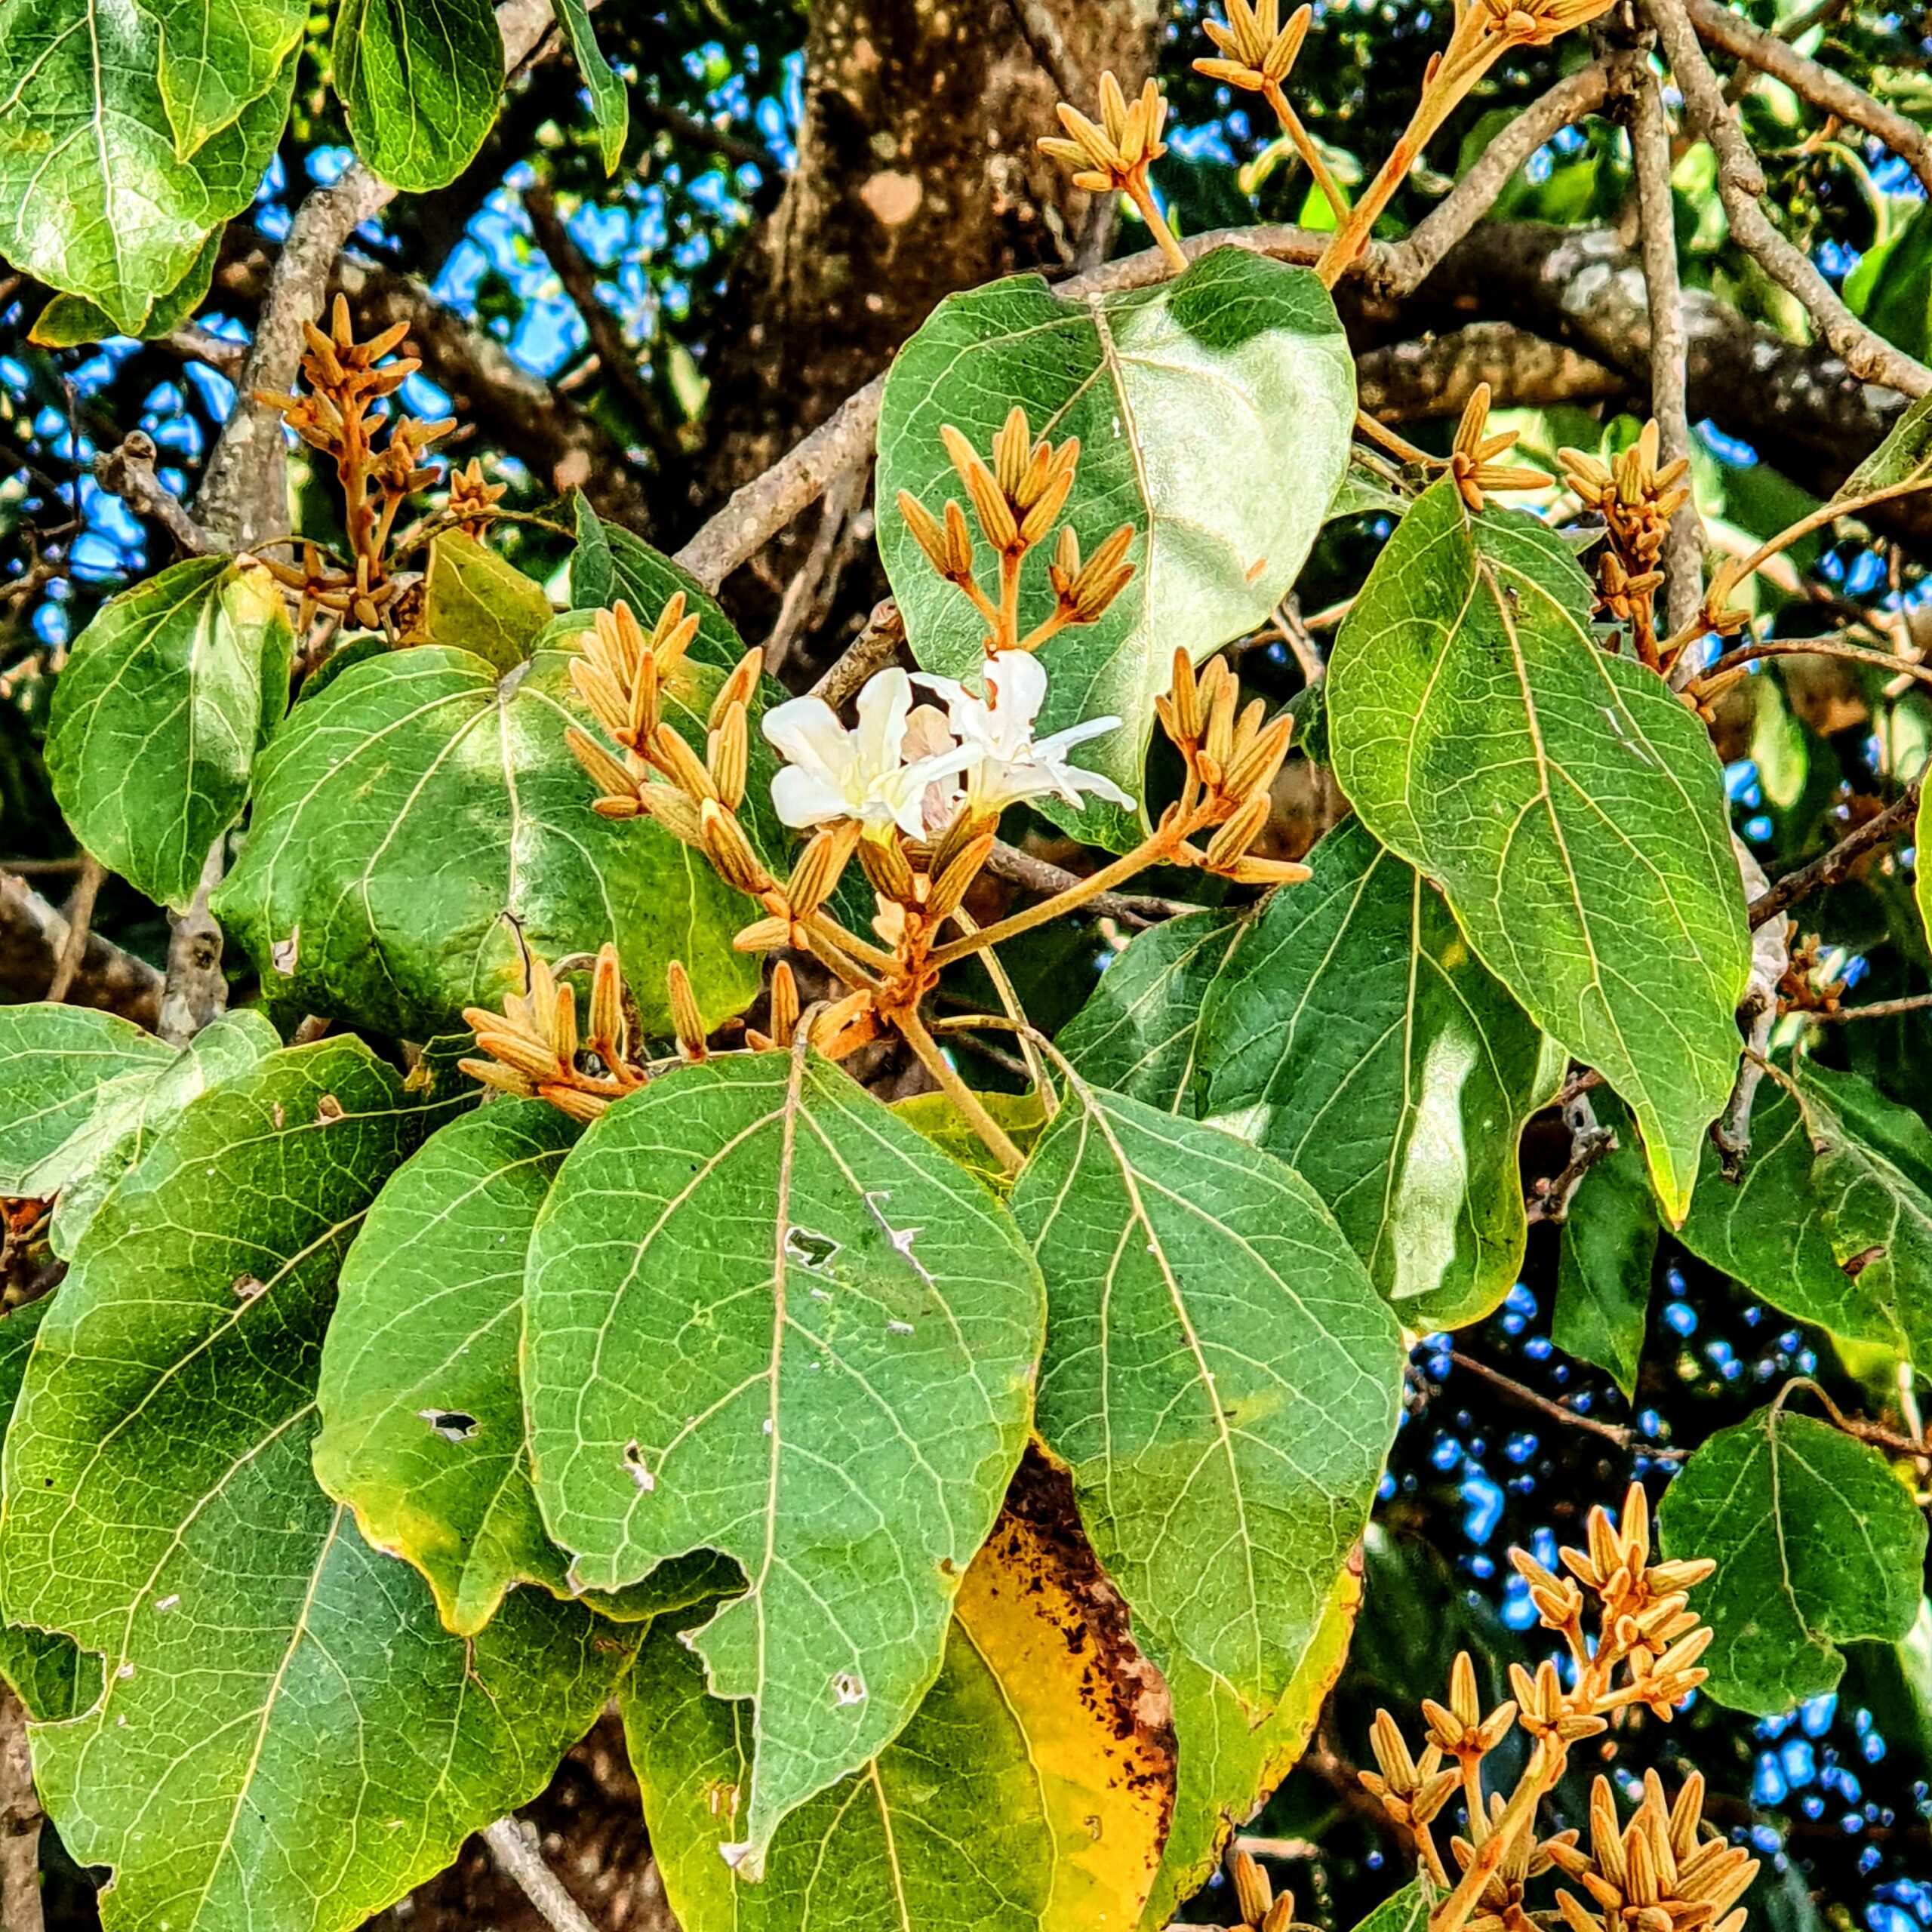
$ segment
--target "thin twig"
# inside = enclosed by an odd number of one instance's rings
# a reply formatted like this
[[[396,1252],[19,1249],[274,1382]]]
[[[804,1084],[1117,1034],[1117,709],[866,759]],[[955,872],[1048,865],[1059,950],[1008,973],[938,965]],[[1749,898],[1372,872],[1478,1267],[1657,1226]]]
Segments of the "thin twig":
[[[45,998],[51,1004],[65,1002],[75,982],[85,956],[96,900],[106,870],[91,854],[87,854],[66,911],[69,927]]]
[[[875,673],[891,663],[906,638],[903,621],[895,601],[888,598],[875,606],[862,632],[811,688],[808,695],[819,697],[836,710]]]
[[[1850,834],[1817,860],[1777,881],[1768,891],[1752,901],[1748,909],[1749,922],[1754,929],[1813,894],[1841,881],[1860,858],[1894,836],[1909,832],[1914,825],[1925,774],[1923,770],[1892,805]]]
[[[1760,659],[1775,657],[1816,655],[1871,665],[1932,685],[1932,667],[1916,663],[1893,654],[1846,644],[1836,638],[1823,637],[1792,639],[1754,640],[1724,654],[1691,679],[1693,684],[1712,684],[1729,671]]]
[[[1666,465],[1689,458],[1692,454],[1687,405],[1687,340],[1678,272],[1671,173],[1671,133],[1658,82],[1645,55],[1632,56],[1630,137],[1638,192],[1641,251],[1650,321],[1651,411],[1658,426],[1659,454]],[[1703,531],[1694,496],[1687,496],[1669,525],[1663,557],[1668,626],[1674,633],[1695,620],[1703,602]]]
[[[1932,993],[1906,996],[1850,1007],[1840,1007],[1830,1011],[1814,1011],[1807,1014],[1807,1018],[1820,1023],[1832,1023],[1861,1020],[1894,1017],[1915,1011],[1932,1009]]]
[[[534,1830],[513,1816],[500,1819],[485,1827],[481,1835],[499,1868],[516,1883],[531,1905],[555,1932],[598,1932],[595,1924],[583,1912],[543,1858],[534,1840]]]
[[[1674,1458],[1684,1453],[1651,1444],[1629,1426],[1611,1423],[1580,1414],[1534,1391],[1484,1363],[1457,1349],[1451,1350],[1451,1363],[1491,1384],[1520,1406],[1601,1438],[1627,1452],[1641,1452],[1655,1457]]]
[[[1570,1095],[1561,1110],[1572,1138],[1571,1158],[1564,1168],[1546,1183],[1541,1183],[1525,1203],[1525,1217],[1530,1223],[1544,1223],[1559,1225],[1564,1222],[1578,1186],[1591,1168],[1619,1147],[1616,1131],[1598,1124],[1587,1094],[1579,1091]]]
[[[1718,186],[1733,238],[1774,280],[1792,295],[1854,375],[1916,398],[1932,389],[1932,370],[1890,346],[1854,316],[1807,255],[1774,228],[1760,205],[1767,188],[1764,177],[1699,41],[1683,0],[1644,0],[1645,11],[1657,29],[1691,122],[1712,146],[1718,159]]]
[[[1741,1176],[1743,1161],[1751,1146],[1750,1122],[1779,1009],[1779,989],[1790,966],[1790,921],[1777,918],[1756,928],[1752,937],[1752,961],[1746,989],[1737,1015],[1745,1031],[1745,1048],[1728,1102],[1711,1131],[1725,1177],[1735,1183]],[[1761,863],[1734,832],[1731,839],[1744,892],[1753,901],[1769,890],[1769,883]]]
[[[1789,43],[1808,29],[1795,20],[1770,34],[1716,0],[1687,0],[1687,11],[1700,37],[1753,68],[1781,82],[1811,105],[1872,135],[1907,163],[1929,192],[1932,192],[1932,141],[1915,122],[1882,103],[1833,70],[1795,51]],[[1841,0],[1829,0],[1834,11]]]
[[[988,857],[986,869],[995,875],[1048,897],[1066,891],[1081,883],[1081,875],[1003,842],[995,842]],[[1111,917],[1137,929],[1202,909],[1192,903],[1157,897],[1101,892],[1088,900],[1086,909],[1095,917]]]
[[[102,488],[126,501],[137,512],[162,525],[183,556],[205,555],[212,547],[208,535],[155,474],[155,464],[159,451],[149,435],[137,429],[130,433],[115,449],[99,454],[94,460],[94,475]]]
[[[838,583],[860,546],[854,530],[869,528],[861,515],[867,485],[863,469],[859,466],[835,477],[824,494],[819,523],[805,558],[786,586],[777,616],[764,645],[764,669],[771,675],[780,676],[794,646],[825,620],[836,597]]]
[[[160,345],[186,361],[200,361],[232,382],[238,380],[248,352],[248,343],[224,337],[200,325],[190,322],[178,328],[162,340]]]

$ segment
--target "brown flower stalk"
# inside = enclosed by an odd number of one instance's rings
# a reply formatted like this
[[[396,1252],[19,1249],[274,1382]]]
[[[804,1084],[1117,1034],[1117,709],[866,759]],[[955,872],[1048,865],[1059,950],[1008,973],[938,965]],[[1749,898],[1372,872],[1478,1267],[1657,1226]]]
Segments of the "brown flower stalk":
[[[1608,1783],[1599,1778],[1592,1798],[1591,1851],[1579,1851],[1574,1832],[1538,1838],[1539,1808],[1563,1774],[1571,1744],[1602,1731],[1615,1711],[1640,1703],[1665,1721],[1707,1674],[1697,1663],[1712,1634],[1688,1607],[1688,1592],[1716,1567],[1706,1559],[1651,1563],[1648,1503],[1641,1484],[1630,1485],[1620,1527],[1600,1506],[1589,1512],[1586,1547],[1560,1552],[1569,1577],[1552,1574],[1521,1550],[1511,1552],[1543,1626],[1561,1635],[1574,1669],[1572,1684],[1547,1660],[1534,1673],[1512,1666],[1513,1698],[1484,1713],[1467,1654],[1457,1657],[1447,1706],[1426,1703],[1426,1744],[1414,1757],[1392,1716],[1378,1712],[1371,1739],[1378,1770],[1360,1774],[1365,1786],[1414,1838],[1420,1863],[1443,1897],[1432,1913],[1429,1932],[1534,1932],[1524,1887],[1552,1867],[1583,1885],[1586,1899],[1559,1892],[1557,1903],[1572,1932],[1706,1932],[1742,1894],[1757,1868],[1745,1854],[1701,1828],[1702,1780],[1694,1775],[1668,1811],[1653,1774],[1638,1811],[1620,1832]],[[1484,1788],[1484,1761],[1512,1728],[1531,1740],[1528,1761],[1509,1795]],[[1453,1884],[1432,1829],[1451,1797],[1460,1791],[1466,1806],[1467,1835],[1452,1838]],[[1586,1600],[1594,1601],[1598,1632],[1593,1647],[1585,1635]],[[1715,1932],[1740,1932],[1742,1915],[1734,1915]]]
[[[1074,168],[1073,185],[1090,193],[1124,192],[1134,203],[1163,251],[1177,270],[1185,269],[1188,263],[1153,197],[1147,171],[1167,150],[1160,138],[1168,106],[1152,78],[1145,83],[1142,94],[1130,107],[1113,73],[1103,73],[1100,86],[1101,120],[1098,125],[1063,101],[1056,112],[1069,138],[1044,137],[1037,144],[1044,152]]]

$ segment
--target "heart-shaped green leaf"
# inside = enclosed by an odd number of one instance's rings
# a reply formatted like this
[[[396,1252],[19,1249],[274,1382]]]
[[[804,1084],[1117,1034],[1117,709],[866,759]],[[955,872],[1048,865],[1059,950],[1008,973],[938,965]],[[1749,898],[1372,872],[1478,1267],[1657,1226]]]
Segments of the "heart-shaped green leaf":
[[[1924,1515],[1878,1451],[1832,1427],[1774,1405],[1705,1441],[1672,1481],[1659,1517],[1664,1552],[1670,1558],[1711,1558],[1719,1567],[1697,1594],[1694,1607],[1715,1634],[1702,1661],[1710,1673],[1706,1688],[1720,1703],[1767,1717],[1833,1690],[1845,1667],[1838,1644],[1860,1638],[1895,1641],[1906,1636],[1921,1609],[1927,1531]]]
[[[1238,1131],[1294,1168],[1320,1195],[1406,1327],[1419,1332],[1465,1324],[1491,1312],[1518,1279],[1527,1230],[1517,1149],[1522,1124],[1555,1092],[1562,1058],[1507,990],[1475,957],[1441,898],[1412,867],[1379,844],[1358,818],[1328,832],[1309,855],[1312,878],[1277,891],[1240,936],[1201,1004],[1197,1051],[1210,1118],[1244,1114]]]
[[[716,1549],[740,1564],[749,1588],[691,1638],[718,1696],[754,1700],[755,1767],[732,1857],[755,1872],[783,1819],[881,1751],[902,1727],[937,1670],[958,1580],[988,1531],[1025,1439],[1043,1313],[1039,1278],[1008,1214],[987,1192],[840,1070],[807,1055],[774,1053],[719,1058],[667,1074],[604,1114],[567,1158],[536,1226],[526,1283],[524,1376],[537,1496],[552,1536],[572,1554],[574,1583],[617,1589],[691,1549]]]
[[[337,9],[333,47],[334,79],[358,155],[381,179],[408,192],[428,192],[451,183],[475,155],[495,118],[503,81],[503,44],[490,0],[343,0]]]
[[[285,61],[301,41],[309,11],[302,0],[146,0],[146,8],[160,31],[158,88],[180,157],[185,160],[275,88]]]
[[[46,750],[51,780],[67,821],[94,856],[155,900],[183,910],[194,897],[211,843],[241,815],[256,757],[286,709],[292,640],[280,592],[263,570],[242,571],[225,557],[184,560],[110,601],[79,635],[57,685]]]
[[[1275,1157],[1217,1130],[1173,1117],[1076,1080],[1016,1186],[1012,1207],[1048,1282],[1049,1324],[1038,1400],[1038,1429],[1049,1448],[1069,1466],[1093,1546],[1156,1648],[1177,1651],[1225,1680],[1255,1721],[1276,1706],[1301,1666],[1339,1574],[1365,1521],[1397,1421],[1403,1358],[1395,1321],[1312,1189]]]
[[[180,155],[161,88],[162,32],[150,9],[88,0],[15,0],[0,17],[0,252],[14,266],[99,306],[123,333],[140,335],[154,303],[183,281],[211,230],[248,205],[286,122],[297,61],[291,51],[265,91],[185,159]]]
[[[1327,681],[1329,734],[1337,777],[1372,832],[1440,885],[1477,953],[1547,1032],[1609,1080],[1639,1119],[1657,1193],[1673,1223],[1688,1208],[1704,1130],[1728,1096],[1740,1060],[1734,1010],[1746,986],[1750,953],[1718,764],[1702,725],[1656,675],[1594,641],[1589,584],[1558,535],[1521,512],[1469,513],[1447,478],[1421,497],[1392,535],[1340,629]]]
[[[629,1660],[632,1641],[580,1608],[525,1592],[471,1644],[441,1631],[428,1590],[409,1567],[369,1550],[310,1473],[316,1367],[341,1257],[380,1183],[435,1118],[406,1105],[399,1078],[358,1041],[346,1038],[277,1054],[191,1104],[99,1211],[42,1325],[6,1444],[0,1578],[8,1619],[62,1631],[107,1657],[105,1694],[82,1716],[35,1727],[34,1762],[41,1795],[76,1858],[114,1869],[102,1906],[109,1930],[345,1932],[448,1861],[465,1835],[541,1789],[561,1751],[589,1724]]]
[[[964,594],[937,578],[895,505],[902,489],[936,515],[949,495],[965,500],[940,435],[943,425],[957,427],[984,456],[1012,406],[1025,408],[1035,434],[1081,439],[1079,469],[1064,512],[1087,556],[1122,523],[1134,525],[1135,575],[1097,625],[1063,632],[1040,650],[1051,680],[1041,734],[1103,715],[1118,715],[1121,728],[1084,747],[1079,758],[1139,799],[1155,698],[1167,690],[1177,647],[1197,660],[1264,620],[1295,579],[1346,470],[1355,401],[1352,363],[1331,300],[1312,272],[1230,248],[1210,253],[1170,283],[1077,303],[1060,301],[1038,277],[1014,277],[945,300],[898,354],[888,376],[878,432],[879,548],[916,658],[928,671],[976,677],[986,627]],[[1125,849],[1139,835],[1131,815],[1101,805],[1075,815],[1051,801],[1044,808],[1087,838]],[[1051,535],[1025,559],[1019,602],[1022,635],[1051,614]],[[997,599],[998,574],[982,541],[980,572]]]
[[[614,940],[648,1031],[668,1026],[664,969],[673,956],[685,963],[709,1021],[741,1010],[757,991],[758,965],[730,944],[749,903],[722,884],[704,860],[650,822],[606,820],[591,810],[594,789],[564,743],[566,726],[591,724],[570,685],[568,654],[546,650],[503,678],[469,653],[427,645],[355,664],[293,711],[259,761],[254,814],[239,862],[216,897],[217,913],[248,949],[276,1002],[420,1040],[460,1028],[465,1005],[494,1007],[523,986],[525,946],[551,961]],[[700,743],[716,674],[697,666],[667,686],[666,717]]]

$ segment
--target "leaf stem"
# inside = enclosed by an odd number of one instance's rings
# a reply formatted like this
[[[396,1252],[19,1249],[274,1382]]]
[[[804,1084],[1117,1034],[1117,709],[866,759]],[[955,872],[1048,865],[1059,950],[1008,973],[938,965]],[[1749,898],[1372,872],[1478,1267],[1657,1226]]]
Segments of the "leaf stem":
[[[1010,1177],[1018,1174],[1025,1162],[1020,1152],[949,1062],[915,1010],[909,1008],[894,1012],[893,1022],[929,1072]]]

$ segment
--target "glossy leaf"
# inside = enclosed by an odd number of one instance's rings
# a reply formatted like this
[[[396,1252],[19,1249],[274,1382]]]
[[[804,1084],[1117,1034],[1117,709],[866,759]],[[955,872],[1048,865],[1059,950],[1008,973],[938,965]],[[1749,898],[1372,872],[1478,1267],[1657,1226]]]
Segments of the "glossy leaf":
[[[1840,1643],[1860,1639],[1896,1641],[1906,1636],[1919,1611],[1927,1546],[1927,1524],[1911,1494],[1878,1451],[1828,1425],[1774,1405],[1711,1437],[1687,1462],[1667,1490],[1659,1521],[1666,1556],[1715,1558],[1719,1568],[1694,1601],[1715,1635],[1702,1661],[1711,1673],[1705,1689],[1722,1704],[1766,1717],[1833,1690],[1844,1670]]]
[[[175,1051],[128,1020],[91,1008],[37,1002],[0,1006],[0,1198],[49,1198],[68,1180],[71,1170],[59,1159],[62,1150],[85,1128],[106,1094],[125,1078],[149,1078],[173,1061]]]
[[[476,155],[494,119],[503,82],[503,45],[490,0],[343,0],[337,13],[332,51],[335,83],[358,155],[382,180],[407,192],[426,192],[451,183]]]
[[[323,1350],[318,1400],[323,1425],[315,1448],[315,1472],[325,1490],[355,1509],[358,1528],[371,1545],[411,1561],[430,1581],[445,1625],[459,1635],[472,1635],[489,1622],[511,1585],[528,1580],[567,1596],[566,1561],[546,1536],[527,1472],[525,1423],[517,1367],[525,1266],[535,1217],[580,1128],[546,1103],[497,1101],[441,1130],[386,1183],[343,1269],[340,1303]]]
[[[240,571],[229,559],[217,555],[181,561],[110,601],[76,640],[56,688],[46,753],[55,795],[71,827],[93,855],[155,900],[183,910],[194,897],[211,843],[241,815],[254,760],[286,708],[292,639],[280,592],[263,570]]]
[[[31,1716],[44,1721],[71,1718],[97,1702],[103,1688],[103,1660],[99,1653],[85,1652],[64,1634],[0,1623],[0,1677],[12,1687]],[[0,1437],[11,1420],[34,1339],[52,1303],[45,1297],[0,1318]]]
[[[629,1659],[630,1640],[581,1610],[525,1592],[473,1645],[446,1636],[414,1572],[367,1549],[309,1473],[315,1369],[341,1257],[381,1181],[430,1123],[364,1046],[346,1038],[278,1054],[189,1105],[100,1210],[42,1325],[7,1441],[0,1576],[8,1617],[65,1632],[108,1658],[105,1694],[84,1715],[35,1728],[34,1760],[42,1795],[73,1855],[115,1872],[102,1903],[106,1927],[213,1932],[352,1927],[450,1860],[463,1836],[540,1789],[561,1751],[592,1720]]]
[[[599,151],[607,177],[615,173],[621,161],[628,130],[629,90],[599,49],[585,0],[560,0],[558,11],[570,39],[572,52],[589,100],[593,122],[598,132]]]
[[[287,57],[268,90],[186,158],[179,157],[160,85],[161,30],[152,11],[133,5],[104,7],[97,0],[20,0],[0,11],[0,257],[54,288],[94,302],[122,333],[140,335],[155,303],[178,286],[195,264],[211,231],[248,205],[287,120],[297,60]]]
[[[1856,467],[1835,494],[1833,501],[1845,501],[1918,480],[1932,469],[1932,401],[1923,397],[1911,403],[1895,422],[1878,446]],[[1924,302],[1925,244],[1932,239],[1932,225],[1914,220],[1911,228],[1918,241],[1921,280],[1919,328],[1922,341],[1925,327]]]
[[[302,0],[151,0],[147,8],[160,29],[158,88],[179,157],[186,158],[275,88],[285,62],[300,42],[309,11]]]
[[[1660,1225],[1641,1143],[1626,1111],[1612,1099],[1598,1094],[1595,1112],[1600,1126],[1617,1132],[1619,1145],[1585,1174],[1571,1203],[1561,1232],[1551,1338],[1559,1350],[1608,1372],[1627,1400],[1632,1399],[1645,1334]],[[1720,1180],[1709,1182],[1694,1203],[1694,1215],[1703,1213],[1706,1195]]]
[[[139,333],[147,340],[164,337],[191,320],[208,295],[220,251],[223,232],[211,230],[179,283],[154,299]],[[57,294],[44,307],[29,334],[29,340],[44,346],[61,347],[93,343],[122,333],[113,318],[97,304],[81,296]]]
[[[902,488],[937,514],[948,496],[966,500],[940,438],[942,425],[957,426],[983,454],[1014,404],[1025,407],[1035,432],[1079,438],[1082,455],[1066,513],[1088,555],[1122,522],[1134,523],[1135,576],[1097,626],[1063,632],[1040,650],[1051,679],[1041,733],[1106,714],[1122,718],[1121,729],[1082,747],[1079,758],[1139,798],[1155,697],[1166,690],[1177,647],[1199,659],[1265,620],[1297,575],[1346,468],[1354,405],[1353,368],[1332,303],[1312,273],[1232,248],[1212,252],[1171,282],[1076,303],[1061,302],[1038,277],[1012,277],[943,301],[894,361],[887,379],[878,434],[879,546],[914,654],[925,669],[958,678],[976,672],[986,627],[966,596],[937,577],[895,506]],[[1023,634],[1051,612],[1051,537],[1028,555],[1022,579],[1019,622]],[[1138,834],[1131,814],[1098,805],[1077,816],[1049,801],[1044,808],[1088,838],[1124,849]],[[998,595],[991,552],[979,543],[980,568]]]
[[[666,1558],[704,1546],[737,1560],[749,1589],[692,1638],[716,1695],[755,1701],[755,1764],[735,1853],[754,1872],[784,1817],[873,1756],[898,1732],[937,1669],[957,1580],[986,1534],[1026,1437],[1042,1318],[1041,1284],[1015,1227],[991,1196],[839,1070],[810,1057],[777,1053],[715,1060],[669,1073],[605,1113],[568,1157],[536,1227],[526,1284],[524,1376],[538,1498],[552,1537],[574,1555],[574,1583],[620,1589]]]
[[[1355,1932],[1423,1932],[1429,1916],[1429,1906],[1420,1881],[1414,1881],[1378,1906],[1355,1927]]]
[[[1673,1223],[1687,1208],[1704,1130],[1729,1094],[1740,1057],[1734,1010],[1746,984],[1749,949],[1718,764],[1702,725],[1656,675],[1593,641],[1589,584],[1558,536],[1523,512],[1491,510],[1472,518],[1447,478],[1429,490],[1395,531],[1340,629],[1327,681],[1329,731],[1337,777],[1371,832],[1441,886],[1475,951],[1548,1033],[1608,1079],[1638,1118],[1659,1197]]]
[[[1178,1767],[1173,1814],[1158,1874],[1141,1920],[1143,1932],[1164,1932],[1177,1911],[1213,1874],[1234,1832],[1249,1821],[1301,1757],[1345,1662],[1362,1593],[1361,1575],[1352,1561],[1337,1577],[1321,1617],[1288,1687],[1271,1713],[1257,1725],[1226,1681],[1178,1653],[1164,1654],[1161,1666],[1171,1690]]]
[[[706,1695],[702,1669],[664,1622],[650,1636],[625,1703],[626,1727],[669,1898],[685,1932],[904,1932],[908,1926],[970,1926],[1007,1932],[1069,1932],[1135,1924],[1153,1879],[1171,1794],[1171,1746],[1161,1725],[1146,1726],[1139,1706],[1164,1705],[1157,1680],[1124,1641],[1117,1602],[1102,1579],[1069,1571],[1062,1549],[1026,1521],[1006,1516],[966,1574],[939,1677],[903,1730],[870,1763],[789,1817],[774,1838],[761,1884],[746,1884],[716,1855],[717,1835],[741,1813],[750,1771],[751,1727],[745,1708]]]
[[[735,669],[746,652],[746,643],[714,597],[684,568],[620,526],[604,525],[580,494],[574,501],[577,543],[571,564],[571,592],[573,605],[587,610],[611,607],[620,599],[626,600],[647,629],[654,623],[673,594],[683,593],[688,614],[699,617],[699,629],[689,649],[691,658],[727,673]]]
[[[891,1103],[892,1111],[1003,1199],[1011,1192],[1011,1178],[948,1096],[936,1090]],[[1045,1124],[1044,1109],[1036,1093],[1017,1094],[993,1091],[978,1094],[981,1103],[1023,1153],[1037,1140]]]
[[[1205,1088],[1198,1067],[1197,1032],[1208,989],[1239,943],[1247,921],[1239,912],[1204,909],[1150,927],[1137,934],[1107,969],[1080,1011],[1061,1030],[1056,1043],[1084,1078],[1165,1111],[1195,1118],[1201,1113]]]
[[[448,530],[432,540],[424,581],[423,638],[432,644],[469,652],[488,663],[500,673],[507,673],[529,657],[553,614],[542,587],[501,556],[460,530]]]
[[[1417,1332],[1461,1325],[1490,1312],[1518,1278],[1527,1235],[1517,1149],[1522,1124],[1556,1091],[1562,1063],[1534,1021],[1475,956],[1441,897],[1411,866],[1380,845],[1358,818],[1329,832],[1309,855],[1312,878],[1274,894],[1237,940],[1201,1006],[1198,1051],[1209,1116],[1243,1114],[1241,1132],[1294,1168],[1322,1198],[1405,1326]]]
[[[567,725],[588,722],[570,687],[567,655],[548,650],[502,678],[470,654],[426,645],[356,664],[294,711],[260,761],[254,819],[240,860],[216,897],[217,914],[249,952],[275,1001],[419,1040],[459,1027],[465,1005],[495,1007],[523,984],[523,946],[552,961],[614,939],[648,1030],[667,1027],[664,968],[672,956],[685,963],[712,1022],[747,1004],[757,988],[757,964],[730,946],[749,903],[724,885],[705,861],[648,822],[605,820],[590,809],[594,789],[563,742]],[[674,684],[667,712],[694,737],[701,732],[714,673],[696,670]]]
[[[1037,1407],[1041,1438],[1071,1469],[1091,1540],[1158,1651],[1180,1652],[1224,1679],[1255,1719],[1287,1692],[1321,1621],[1334,1581],[1365,1521],[1397,1420],[1402,1358],[1395,1320],[1310,1186],[1276,1158],[1216,1129],[1177,1119],[1127,1098],[1072,1082],[1060,1114],[1030,1158],[1014,1195],[1014,1211],[1048,1281],[1050,1316]]]
[[[1886,1100],[1856,1075],[1831,1073],[1804,1062],[1795,1075],[1803,1105],[1780,1082],[1768,1078],[1759,1090],[1752,1116],[1752,1145],[1737,1184],[1724,1180],[1715,1149],[1708,1152],[1697,1198],[1678,1236],[1693,1254],[1732,1275],[1772,1306],[1850,1340],[1881,1345],[1922,1367],[1932,1364],[1932,1134],[1917,1115]]]

